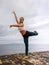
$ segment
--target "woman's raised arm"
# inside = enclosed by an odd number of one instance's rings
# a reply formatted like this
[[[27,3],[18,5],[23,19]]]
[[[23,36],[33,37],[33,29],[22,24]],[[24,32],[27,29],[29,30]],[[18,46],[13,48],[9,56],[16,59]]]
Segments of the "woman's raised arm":
[[[17,23],[19,23],[18,17],[16,15],[15,11],[13,11],[14,16]]]

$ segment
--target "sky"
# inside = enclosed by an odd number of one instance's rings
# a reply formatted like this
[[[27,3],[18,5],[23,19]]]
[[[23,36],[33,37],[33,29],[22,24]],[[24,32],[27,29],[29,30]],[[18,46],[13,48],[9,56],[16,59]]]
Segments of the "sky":
[[[7,43],[5,44],[10,43],[16,43],[17,40],[17,43],[20,43],[20,40],[22,44],[23,43],[23,39],[20,33],[19,32],[18,28],[11,28],[10,27],[9,28],[10,24],[15,24],[16,22],[14,17],[12,13],[14,11],[15,11],[17,16],[20,18],[22,16],[23,16],[25,20],[24,19],[25,29],[31,31],[37,30],[39,34],[37,37],[31,37],[29,38],[29,42],[32,43],[32,42],[35,43],[44,43],[42,44],[46,43],[44,44],[49,43],[49,38],[48,40],[49,34],[49,0],[0,0],[0,44],[4,44]]]

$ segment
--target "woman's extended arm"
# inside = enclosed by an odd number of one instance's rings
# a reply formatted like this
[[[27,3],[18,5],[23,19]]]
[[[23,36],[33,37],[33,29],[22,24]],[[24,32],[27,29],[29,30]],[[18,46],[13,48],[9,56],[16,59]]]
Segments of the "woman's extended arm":
[[[14,25],[10,25],[10,27],[23,27],[25,25],[21,24],[12,24]]]
[[[16,15],[15,11],[13,11],[14,16],[17,23],[19,22],[18,17]]]

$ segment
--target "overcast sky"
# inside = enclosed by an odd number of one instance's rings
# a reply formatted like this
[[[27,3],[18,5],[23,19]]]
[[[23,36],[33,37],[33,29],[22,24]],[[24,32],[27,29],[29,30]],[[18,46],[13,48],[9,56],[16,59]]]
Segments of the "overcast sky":
[[[45,34],[43,35],[47,38],[43,38],[43,40],[46,39],[47,39],[48,42],[48,38],[47,37],[49,32],[48,27],[49,29],[49,0],[0,0],[0,43],[4,43],[1,41],[5,40],[3,41],[12,40],[17,40],[15,39],[19,40],[23,39],[22,38],[21,35],[18,30],[19,29],[15,28],[10,29],[9,26],[9,25],[14,23],[15,25],[15,20],[13,15],[12,12],[15,11],[18,17],[24,16],[23,17],[25,18],[24,23],[26,27],[27,30],[32,30],[30,31],[35,30],[39,31],[39,33],[43,33],[42,32],[44,33],[44,31],[46,31]],[[40,38],[42,40],[42,35],[44,34],[42,34],[38,37],[36,38]],[[35,41],[34,38],[33,41]],[[18,39],[17,37],[18,35]],[[21,39],[20,38],[21,36]]]

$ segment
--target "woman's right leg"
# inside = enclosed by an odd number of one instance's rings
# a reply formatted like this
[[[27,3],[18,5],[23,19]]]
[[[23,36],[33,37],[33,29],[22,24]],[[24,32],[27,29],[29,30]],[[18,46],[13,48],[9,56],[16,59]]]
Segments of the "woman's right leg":
[[[27,36],[29,37],[30,36],[34,36],[38,35],[37,31],[32,32],[28,31],[27,32]]]

